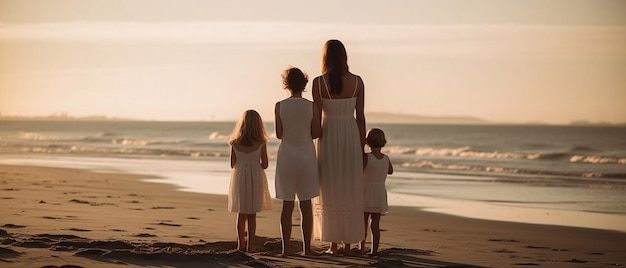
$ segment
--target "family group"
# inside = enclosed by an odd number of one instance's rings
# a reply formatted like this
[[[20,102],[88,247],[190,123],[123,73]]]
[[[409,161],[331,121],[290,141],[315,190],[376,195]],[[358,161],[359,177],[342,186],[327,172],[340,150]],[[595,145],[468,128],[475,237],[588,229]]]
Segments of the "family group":
[[[282,255],[290,255],[294,251],[289,246],[292,227],[292,215],[297,197],[300,208],[304,255],[319,255],[311,248],[311,240],[316,239],[330,243],[327,254],[352,254],[351,244],[360,243],[360,253],[366,253],[365,242],[369,228],[372,234],[371,254],[377,254],[380,241],[379,219],[388,209],[385,185],[386,176],[393,173],[393,167],[387,155],[380,152],[387,142],[382,129],[370,129],[366,134],[364,110],[364,84],[361,77],[349,72],[346,49],[339,40],[330,40],[325,43],[322,54],[322,74],[312,81],[313,102],[304,98],[302,94],[308,82],[307,74],[295,67],[288,68],[282,75],[283,86],[291,96],[275,104],[275,134],[280,141],[276,162],[275,182],[276,198],[283,201],[280,225],[282,237]],[[247,110],[239,121],[229,142],[231,146],[231,166],[232,170],[227,210],[238,213],[237,221],[238,249],[242,251],[255,252],[254,241],[256,229],[256,212],[271,209],[272,204],[265,171],[269,164],[266,144],[269,139],[260,115],[255,110]],[[371,152],[365,153],[365,145],[369,146]]]

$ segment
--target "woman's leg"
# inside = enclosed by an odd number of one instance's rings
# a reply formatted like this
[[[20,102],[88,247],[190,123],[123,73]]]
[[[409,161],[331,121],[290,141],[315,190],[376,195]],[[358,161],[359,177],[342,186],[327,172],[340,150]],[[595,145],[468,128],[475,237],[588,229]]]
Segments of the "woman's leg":
[[[236,224],[237,226],[238,246],[238,250],[243,251],[247,250],[246,249],[245,234],[246,234],[245,229],[246,224],[247,216],[246,214],[239,213],[238,216]]]
[[[292,214],[294,207],[294,201],[283,201],[281,216],[281,227],[282,249],[282,255],[285,256],[290,253],[289,249],[289,245],[292,229]]]
[[[344,254],[347,255],[352,255],[351,248],[351,244],[344,244]]]

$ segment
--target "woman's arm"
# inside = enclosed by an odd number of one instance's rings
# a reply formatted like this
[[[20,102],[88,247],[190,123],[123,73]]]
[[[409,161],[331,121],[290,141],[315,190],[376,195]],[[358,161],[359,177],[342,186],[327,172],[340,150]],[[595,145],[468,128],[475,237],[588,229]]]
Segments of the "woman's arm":
[[[313,139],[321,137],[322,132],[321,127],[322,107],[321,98],[321,94],[319,84],[319,77],[317,77],[313,80],[312,85],[313,107],[314,111],[311,125],[312,137]],[[318,134],[315,136],[317,130]]]
[[[364,110],[365,88],[364,84],[361,78],[359,77],[361,87],[358,90],[357,96],[356,111],[356,119],[359,131],[361,143],[361,149],[364,153],[364,147],[366,143],[365,137],[366,133],[365,126],[366,128],[366,122],[364,114]]]
[[[312,139],[320,138],[321,134],[321,118],[320,111],[317,106],[317,104],[313,103],[312,106],[313,111],[313,115],[311,123],[311,133]]]
[[[282,139],[283,134],[283,130],[282,121],[280,115],[280,102],[277,102],[275,106],[275,128],[276,136],[278,139]]]

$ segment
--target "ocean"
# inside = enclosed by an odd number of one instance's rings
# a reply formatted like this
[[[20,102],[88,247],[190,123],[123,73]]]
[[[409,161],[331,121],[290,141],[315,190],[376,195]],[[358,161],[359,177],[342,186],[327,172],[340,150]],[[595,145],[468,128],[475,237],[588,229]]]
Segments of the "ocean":
[[[367,128],[376,127],[385,131],[388,143],[382,151],[390,156],[396,172],[386,180],[390,204],[408,206],[466,217],[616,230],[626,232],[626,126],[484,125],[436,125],[380,124],[369,123]],[[230,171],[228,137],[235,126],[235,122],[163,122],[141,121],[60,121],[0,120],[0,164],[12,164],[83,168],[101,172],[124,172],[160,176],[151,181],[173,183],[185,191],[219,194],[227,194]],[[273,134],[273,123],[265,125],[271,137],[268,147],[270,166],[267,171],[272,193],[275,161],[279,141]]]

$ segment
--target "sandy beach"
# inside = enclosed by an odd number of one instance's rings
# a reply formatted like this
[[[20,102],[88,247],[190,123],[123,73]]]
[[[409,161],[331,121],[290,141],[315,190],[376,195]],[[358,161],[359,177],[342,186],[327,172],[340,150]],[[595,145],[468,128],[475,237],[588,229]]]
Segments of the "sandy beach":
[[[552,267],[612,267],[626,265],[626,233],[591,229],[480,220],[451,216],[402,207],[390,207],[390,213],[381,219],[381,253],[375,257],[362,255],[305,257],[298,254],[284,258],[280,256],[280,202],[276,201],[273,210],[258,213],[258,253],[243,253],[235,250],[235,215],[226,211],[226,196],[183,192],[168,184],[144,182],[150,177],[124,174],[98,173],[85,170],[23,166],[0,165],[0,267],[218,267],[343,267],[347,266],[402,267],[521,267],[529,266]],[[295,225],[292,245],[297,248],[301,247],[300,227]],[[313,247],[321,252],[327,248],[327,243],[315,241]],[[294,223],[299,223],[299,215],[294,212]]]

